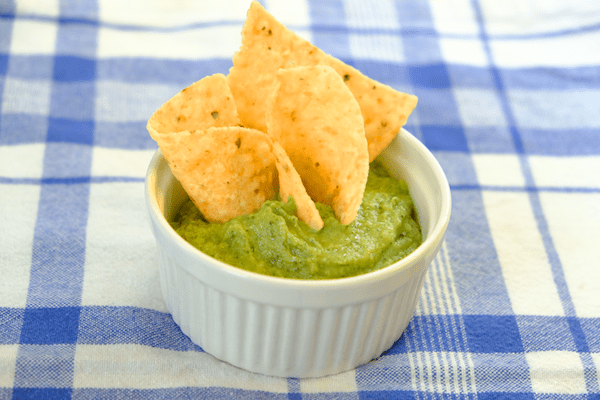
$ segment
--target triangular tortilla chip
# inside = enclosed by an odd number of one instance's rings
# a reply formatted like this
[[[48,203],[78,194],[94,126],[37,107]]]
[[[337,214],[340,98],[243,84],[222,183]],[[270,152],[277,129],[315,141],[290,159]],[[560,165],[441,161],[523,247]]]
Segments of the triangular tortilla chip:
[[[239,127],[239,120],[233,98],[223,74],[215,74],[199,81],[178,93],[153,114],[147,125],[148,132],[158,144],[174,175],[180,182],[191,199],[209,222],[224,222],[236,216],[254,212],[267,200],[272,199],[278,190],[277,173],[270,137],[263,132]]]
[[[274,141],[279,142],[289,157],[302,180],[307,192],[313,200],[331,206],[337,219],[343,224],[348,224],[354,220],[361,203],[369,171],[367,142],[365,138],[363,121],[357,101],[333,68],[326,66],[311,66],[279,70],[272,85],[272,91],[267,100],[266,120],[268,133]]]
[[[215,126],[239,125],[240,123],[235,103],[226,78],[223,74],[214,74],[198,81],[182,90],[161,106],[152,116],[147,125],[157,132],[166,133],[206,129]]]
[[[233,67],[229,70],[228,83],[234,96],[241,121],[246,126],[266,131],[266,124],[264,112],[266,99],[270,85],[278,69],[302,66],[327,65],[333,67],[344,80],[358,102],[363,116],[366,136],[369,148],[369,161],[373,160],[391,141],[400,130],[417,103],[417,97],[397,91],[364,75],[358,70],[327,54],[289,30],[264,9],[257,1],[251,3],[242,32],[242,46],[233,58]]]
[[[251,213],[259,209],[265,201],[273,199],[278,190],[277,175],[271,140],[268,135],[260,131],[241,127],[212,127],[207,129],[192,132],[186,131],[170,135],[159,135],[158,143],[173,173],[196,206],[209,222],[225,222],[237,216]]]

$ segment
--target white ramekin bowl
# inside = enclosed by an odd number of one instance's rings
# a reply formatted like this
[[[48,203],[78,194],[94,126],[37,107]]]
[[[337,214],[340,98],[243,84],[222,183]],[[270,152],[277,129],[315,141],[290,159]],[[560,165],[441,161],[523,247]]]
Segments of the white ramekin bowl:
[[[152,227],[157,243],[162,292],[167,306],[175,321],[190,339],[214,357],[249,371],[281,377],[319,377],[349,370],[376,358],[399,338],[411,319],[429,265],[439,250],[450,218],[451,200],[449,185],[440,165],[426,147],[403,128],[380,157],[396,177],[406,179],[417,208],[424,238],[422,245],[404,259],[388,267],[362,275],[334,280],[308,281],[264,276],[224,264],[200,252],[178,236],[168,223],[187,196],[159,150],[152,159],[146,176],[146,196]]]

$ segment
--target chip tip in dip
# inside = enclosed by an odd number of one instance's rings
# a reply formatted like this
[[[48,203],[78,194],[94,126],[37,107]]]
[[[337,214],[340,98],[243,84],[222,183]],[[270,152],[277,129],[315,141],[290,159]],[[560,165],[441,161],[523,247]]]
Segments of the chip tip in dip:
[[[275,157],[279,177],[280,195],[283,202],[287,202],[291,196],[293,198],[297,208],[297,217],[302,221],[315,230],[323,229],[324,223],[315,205],[314,201],[310,198],[305,189],[300,177],[294,167],[291,161],[284,150],[278,142],[273,142],[273,150]]]

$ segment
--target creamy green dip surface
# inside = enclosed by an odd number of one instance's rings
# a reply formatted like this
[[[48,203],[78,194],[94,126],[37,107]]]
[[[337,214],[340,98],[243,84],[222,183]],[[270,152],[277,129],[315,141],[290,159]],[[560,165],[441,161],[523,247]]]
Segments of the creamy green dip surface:
[[[234,266],[266,275],[302,279],[327,279],[354,276],[385,267],[403,258],[417,248],[422,243],[422,236],[415,209],[405,181],[392,179],[381,164],[372,163],[362,204],[354,221],[348,225],[343,225],[337,221],[331,208],[320,203],[316,204],[325,225],[320,231],[316,231],[297,219],[295,203],[292,198],[286,203],[276,200],[267,201],[256,213],[237,217],[225,223],[207,223],[191,201],[186,201],[172,223],[178,234],[195,247],[212,257]]]

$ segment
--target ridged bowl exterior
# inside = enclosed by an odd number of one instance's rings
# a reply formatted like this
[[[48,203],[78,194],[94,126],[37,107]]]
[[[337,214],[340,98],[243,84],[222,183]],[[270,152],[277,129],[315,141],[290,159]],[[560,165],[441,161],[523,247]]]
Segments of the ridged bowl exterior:
[[[156,238],[162,291],[168,309],[183,332],[208,353],[235,366],[254,372],[281,377],[319,377],[346,371],[368,362],[389,348],[401,335],[412,317],[428,266],[440,248],[450,214],[449,188],[438,163],[433,166],[440,182],[431,182],[431,177],[418,176],[407,180],[419,212],[422,227],[427,238],[422,246],[404,260],[382,270],[356,277],[324,281],[305,281],[268,277],[241,270],[221,263],[192,248],[172,230],[167,222],[185,199],[185,193],[172,175],[162,155],[158,151],[150,166],[146,184],[152,227]],[[384,162],[394,164],[397,151],[410,151],[405,145],[402,150],[397,139],[382,157]],[[409,145],[420,145],[413,136],[408,136]],[[431,162],[433,156],[429,154],[425,161]],[[423,167],[419,165],[410,165],[403,168]],[[415,184],[423,186],[421,191]]]

